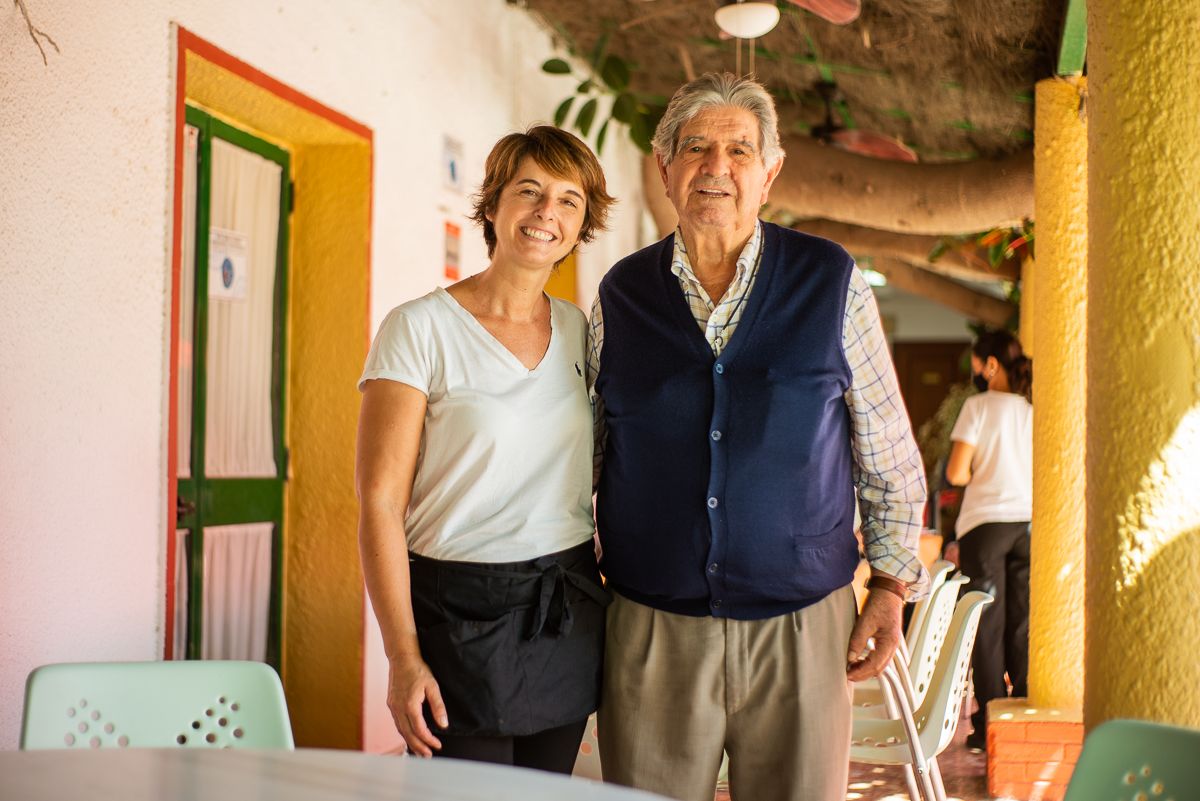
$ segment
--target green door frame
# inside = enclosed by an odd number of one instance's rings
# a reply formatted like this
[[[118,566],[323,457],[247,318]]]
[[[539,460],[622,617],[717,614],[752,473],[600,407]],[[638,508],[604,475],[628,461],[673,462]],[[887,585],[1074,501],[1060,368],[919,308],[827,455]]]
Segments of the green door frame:
[[[197,176],[196,233],[194,274],[195,302],[192,359],[191,477],[178,479],[177,529],[189,530],[187,560],[188,602],[186,659],[200,658],[203,609],[203,570],[204,526],[268,522],[274,523],[271,551],[271,585],[268,625],[267,662],[279,670],[281,649],[282,559],[284,488],[288,472],[288,450],[285,443],[286,359],[286,329],[288,288],[289,220],[291,192],[290,153],[193,107],[186,106],[186,123],[199,129]],[[279,164],[282,170],[273,317],[272,396],[272,428],[277,475],[272,478],[211,479],[205,475],[208,315],[208,262],[213,138],[218,138]]]

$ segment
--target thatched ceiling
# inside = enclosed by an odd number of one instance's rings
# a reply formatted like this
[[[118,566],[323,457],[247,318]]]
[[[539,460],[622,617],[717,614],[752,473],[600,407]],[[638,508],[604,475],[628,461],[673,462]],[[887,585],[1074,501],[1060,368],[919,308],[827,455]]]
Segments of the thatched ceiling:
[[[835,79],[845,97],[844,120],[849,126],[886,133],[912,146],[924,163],[998,157],[1031,145],[1034,82],[1053,73],[1065,4],[1064,0],[865,0],[858,21],[837,27],[789,3],[779,3],[783,14],[779,27],[758,41],[755,72],[777,96],[782,130],[802,133],[825,118],[822,102],[812,87],[822,77]],[[685,80],[685,57],[697,72],[735,68],[734,42],[720,40],[713,16],[718,0],[509,0],[529,9],[552,29],[571,38],[581,52],[589,52],[605,27],[613,28],[609,49],[636,64],[631,89],[668,96]]]

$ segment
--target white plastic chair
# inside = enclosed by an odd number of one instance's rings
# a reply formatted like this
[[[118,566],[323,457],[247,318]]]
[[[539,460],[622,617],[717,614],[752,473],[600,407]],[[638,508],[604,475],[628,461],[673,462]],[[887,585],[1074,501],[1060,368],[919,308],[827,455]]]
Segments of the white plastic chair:
[[[278,675],[266,663],[212,660],[102,663],[65,663],[43,666],[32,671],[27,681],[20,749],[46,749],[124,747],[295,748],[286,703]]]
[[[902,640],[892,659],[892,666],[907,695],[910,708],[918,708],[924,699],[949,628],[960,588],[969,580],[963,576],[947,579],[953,565],[947,561],[935,565],[933,587],[920,604],[920,618],[915,612],[909,628],[912,652]],[[853,714],[855,719],[899,719],[900,707],[888,684],[879,679],[854,685]],[[904,772],[910,798],[916,799],[919,794],[916,775],[910,765],[904,765]]]
[[[992,602],[992,596],[981,592],[970,592],[958,601],[927,692],[922,703],[914,708],[909,687],[892,662],[881,676],[898,704],[898,719],[854,719],[851,744],[851,761],[865,764],[910,766],[919,780],[919,796],[927,801],[947,801],[936,758],[952,741],[957,726],[961,705],[966,691],[970,658],[983,606]]]
[[[936,560],[929,570],[930,580],[929,589],[925,597],[914,604],[914,609],[906,633],[906,644],[910,651],[914,648],[917,634],[920,629],[934,591],[948,580],[949,576],[955,569],[954,563],[946,560]]]

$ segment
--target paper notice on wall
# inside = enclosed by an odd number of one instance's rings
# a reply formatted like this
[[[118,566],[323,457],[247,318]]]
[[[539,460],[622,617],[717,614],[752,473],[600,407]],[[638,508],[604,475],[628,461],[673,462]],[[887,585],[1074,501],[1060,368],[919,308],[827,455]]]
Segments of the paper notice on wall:
[[[445,224],[444,247],[444,275],[446,279],[457,281],[460,276],[460,246],[461,228],[448,220]]]
[[[447,135],[443,137],[442,176],[444,188],[460,194],[464,193],[464,182],[462,172],[463,150],[462,144],[456,139]]]
[[[209,253],[208,292],[210,299],[223,300],[242,300],[246,298],[248,290],[248,257],[249,243],[247,234],[224,229],[211,228],[209,240]]]

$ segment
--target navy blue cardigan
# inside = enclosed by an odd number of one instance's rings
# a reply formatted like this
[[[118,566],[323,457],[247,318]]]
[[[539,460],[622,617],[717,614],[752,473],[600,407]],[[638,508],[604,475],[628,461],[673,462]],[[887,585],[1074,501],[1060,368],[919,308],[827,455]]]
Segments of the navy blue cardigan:
[[[735,334],[715,359],[670,269],[673,235],[615,264],[599,288],[605,333],[596,386],[604,402],[608,435],[597,500],[598,527],[603,549],[602,569],[614,590],[639,603],[680,614],[759,619],[800,609],[850,582],[859,557],[854,535],[849,412],[843,396],[852,380],[842,345],[845,304],[853,262],[840,245],[765,223],[760,268]]]

